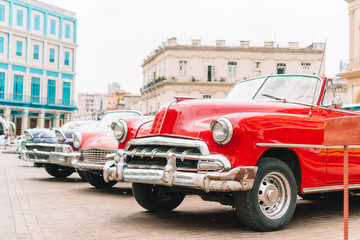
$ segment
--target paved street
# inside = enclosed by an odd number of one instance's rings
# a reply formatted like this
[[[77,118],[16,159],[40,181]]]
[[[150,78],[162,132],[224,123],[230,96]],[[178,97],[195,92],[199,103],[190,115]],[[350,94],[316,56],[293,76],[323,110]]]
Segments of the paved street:
[[[307,201],[299,199],[295,214],[289,225],[284,229],[277,232],[263,233],[255,232],[244,227],[239,224],[235,213],[230,207],[211,202],[205,202],[196,196],[188,196],[176,210],[170,213],[154,214],[148,213],[137,204],[132,196],[130,183],[118,183],[114,188],[103,190],[94,188],[87,183],[82,181],[75,173],[66,179],[56,179],[49,176],[43,168],[34,168],[31,163],[22,161],[14,154],[0,154],[0,239],[87,239],[212,239],[343,239],[342,205],[341,201]],[[350,239],[360,239],[360,197],[355,196],[350,199],[350,226],[349,231]]]

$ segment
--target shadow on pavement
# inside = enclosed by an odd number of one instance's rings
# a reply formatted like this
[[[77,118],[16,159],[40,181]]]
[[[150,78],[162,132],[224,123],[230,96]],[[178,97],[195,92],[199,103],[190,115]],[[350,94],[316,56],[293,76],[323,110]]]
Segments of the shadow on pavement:
[[[53,178],[49,177],[51,178],[29,178],[29,180],[32,180],[46,182],[57,182],[72,183],[77,182],[81,183],[86,182],[80,178]]]
[[[155,225],[163,225],[164,228],[171,228],[175,227],[181,229],[192,229],[192,231],[209,231],[213,232],[215,228],[220,231],[229,231],[254,232],[254,231],[244,226],[238,219],[235,211],[229,206],[229,210],[213,209],[209,205],[209,209],[201,208],[201,210],[193,210],[193,208],[188,210],[183,208],[173,210],[175,211],[164,213],[153,213],[149,212],[144,209],[132,215],[132,218],[126,220],[127,222],[132,221],[137,224],[141,224],[145,226],[150,224]],[[337,222],[341,225],[343,222],[343,204],[341,198],[336,199],[308,200],[299,199],[297,205],[293,218],[291,220],[284,230],[293,228],[304,229],[310,228],[314,225],[320,225],[329,220]],[[360,215],[360,196],[350,196],[350,215],[355,217]],[[120,223],[125,220],[120,216],[116,219]]]
[[[77,190],[84,193],[93,194],[99,194],[116,195],[120,195],[132,197],[132,189],[130,188],[110,187],[112,188],[97,188],[89,186],[89,188],[78,189],[80,190]]]

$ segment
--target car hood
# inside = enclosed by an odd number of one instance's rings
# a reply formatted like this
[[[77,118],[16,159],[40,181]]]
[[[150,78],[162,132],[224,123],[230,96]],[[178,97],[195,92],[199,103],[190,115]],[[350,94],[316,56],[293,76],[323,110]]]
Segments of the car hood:
[[[214,120],[232,114],[245,113],[248,115],[252,113],[257,114],[272,114],[276,113],[281,114],[308,114],[310,106],[298,104],[287,103],[276,101],[262,101],[240,102],[236,102],[225,100],[186,100],[175,102],[161,108],[155,117],[150,133],[150,135],[167,135],[191,138],[199,138],[199,133],[205,130],[210,130],[210,123]]]
[[[34,137],[35,138],[39,137],[40,134],[50,129],[44,128],[34,128],[32,129],[26,129],[26,131],[27,131],[33,135]]]
[[[101,129],[97,129],[96,131],[81,131],[82,138],[83,140],[79,150],[81,150],[87,148],[92,148],[94,147],[99,148],[114,149],[118,149],[118,143],[113,134],[113,131],[109,128],[105,128]]]

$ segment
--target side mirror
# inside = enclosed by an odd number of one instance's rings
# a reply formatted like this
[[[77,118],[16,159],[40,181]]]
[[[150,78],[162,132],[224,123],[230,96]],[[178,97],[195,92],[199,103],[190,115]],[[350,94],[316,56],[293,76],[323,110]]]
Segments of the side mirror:
[[[337,97],[336,97],[332,100],[331,104],[332,102],[332,106],[338,109],[339,109],[343,106],[343,102],[341,98]]]

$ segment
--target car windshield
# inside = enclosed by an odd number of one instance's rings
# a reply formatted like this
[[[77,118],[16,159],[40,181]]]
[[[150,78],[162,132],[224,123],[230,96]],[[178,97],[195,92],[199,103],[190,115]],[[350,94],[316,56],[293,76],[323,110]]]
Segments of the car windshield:
[[[298,102],[302,103],[311,104],[317,99],[317,93],[320,86],[320,79],[316,77],[308,76],[270,76],[266,78],[260,78],[249,80],[244,81],[237,84],[228,95],[227,99],[236,100],[241,100],[243,101],[252,99],[263,100],[277,100]]]
[[[106,113],[99,123],[98,127],[110,127],[111,123],[115,121],[119,121],[121,119],[131,117],[139,116],[140,115],[136,112],[108,112],[110,113]]]
[[[233,89],[228,94],[226,99],[231,100],[243,101],[247,101],[253,98],[255,94],[264,81],[266,77],[262,77],[260,78],[251,79],[247,80],[244,80],[235,85]]]

